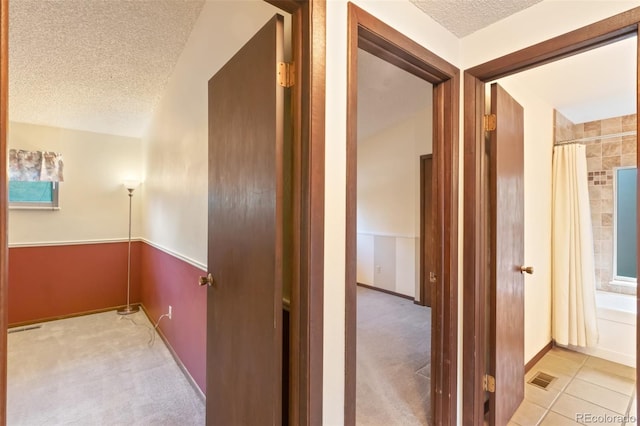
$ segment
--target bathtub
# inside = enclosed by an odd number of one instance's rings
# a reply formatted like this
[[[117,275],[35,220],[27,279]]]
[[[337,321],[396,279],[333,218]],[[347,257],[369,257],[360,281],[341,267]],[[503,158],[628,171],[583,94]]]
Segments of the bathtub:
[[[597,320],[599,335],[599,342],[595,347],[587,348],[577,348],[571,347],[571,349],[587,354],[630,366],[635,368],[636,364],[636,296],[631,296],[601,291],[596,291]]]

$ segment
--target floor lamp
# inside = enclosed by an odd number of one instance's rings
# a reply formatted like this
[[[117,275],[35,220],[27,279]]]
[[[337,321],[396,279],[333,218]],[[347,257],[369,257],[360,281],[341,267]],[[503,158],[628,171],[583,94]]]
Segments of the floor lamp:
[[[132,208],[132,202],[133,192],[140,183],[137,181],[128,181],[130,180],[124,182],[124,185],[128,192],[129,200],[129,218],[128,223],[129,227],[128,238],[127,284],[127,303],[126,307],[117,311],[118,314],[123,315],[128,315],[139,311],[139,305],[131,306],[130,301],[130,288],[131,266],[131,226],[132,220],[131,216]]]

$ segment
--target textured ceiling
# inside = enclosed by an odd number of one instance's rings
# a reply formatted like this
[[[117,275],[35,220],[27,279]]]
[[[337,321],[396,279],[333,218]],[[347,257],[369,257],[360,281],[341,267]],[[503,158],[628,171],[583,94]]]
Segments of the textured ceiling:
[[[9,54],[10,74],[9,101],[10,120],[129,136],[141,136],[198,16],[204,4],[204,0],[21,0],[12,2],[10,10],[10,50]]]
[[[461,38],[500,20],[542,1],[542,0],[422,0],[409,0],[416,6],[455,35]]]
[[[139,137],[143,134],[177,60],[206,0],[16,0],[10,4],[10,71],[9,112],[11,120],[105,133]],[[586,115],[614,111],[613,102],[629,103],[628,94],[634,91],[627,87],[635,72],[624,61],[636,56],[632,53],[621,53],[617,59],[590,58],[590,64],[576,57],[577,64],[574,68],[558,63],[554,72],[544,71],[545,67],[530,71],[526,84],[575,121],[585,120]],[[425,105],[412,103],[417,97],[409,96],[422,81],[400,70],[395,70],[406,78],[394,77],[394,68],[366,54],[361,60],[361,69],[366,70],[360,81],[359,123],[362,135],[373,132],[410,115]],[[460,38],[470,33],[539,2],[535,0],[409,0]],[[614,68],[602,72],[620,76],[609,80],[607,86],[592,83],[605,79],[588,73],[608,64]],[[551,85],[561,74],[570,76],[567,80]],[[590,86],[591,98],[585,97]],[[577,74],[582,85],[577,87]]]

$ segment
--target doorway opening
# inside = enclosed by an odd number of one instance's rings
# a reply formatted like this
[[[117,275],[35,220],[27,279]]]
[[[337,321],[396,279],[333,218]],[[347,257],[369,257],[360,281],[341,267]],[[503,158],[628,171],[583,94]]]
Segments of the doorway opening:
[[[363,50],[358,48],[357,233],[357,370],[356,423],[361,424],[388,424],[399,421],[405,424],[426,424],[430,416],[431,309],[426,306],[421,279],[427,270],[434,273],[433,264],[421,261],[437,249],[424,243],[424,235],[433,235],[433,229],[423,229],[427,218],[432,218],[432,149],[433,85]]]
[[[591,408],[593,412],[608,410],[623,415],[636,415],[628,412],[634,384],[636,357],[635,309],[630,312],[622,306],[634,304],[636,295],[633,280],[636,275],[636,201],[635,176],[626,186],[622,175],[624,198],[622,223],[625,233],[621,270],[624,277],[616,279],[614,247],[616,171],[634,172],[636,164],[636,36],[499,79],[497,83],[518,100],[524,111],[523,148],[524,160],[522,201],[525,207],[522,220],[523,264],[533,272],[521,274],[524,321],[517,333],[524,342],[518,362],[521,371],[516,381],[525,391],[523,402],[514,406],[513,421],[520,423],[525,410],[549,411],[542,420],[548,422],[560,415],[574,419],[579,414],[566,411],[565,402],[578,400],[583,404],[597,403],[601,408]],[[546,373],[556,377],[545,392],[558,397],[553,401],[537,400],[529,379],[537,373]],[[616,386],[597,388],[596,397],[582,390],[614,381]],[[496,365],[508,364],[504,350],[495,359]],[[606,395],[614,395],[621,403],[607,403]],[[592,81],[608,81],[604,86],[593,86]],[[506,207],[497,205],[497,214]],[[563,389],[562,384],[570,380],[570,385]]]
[[[533,328],[518,327],[508,344],[491,344],[485,336],[503,333],[505,324],[494,320],[498,314],[494,304],[489,303],[489,297],[498,300],[504,295],[506,284],[522,273],[536,271],[531,278],[524,278],[524,283],[537,279],[538,267],[528,268],[531,257],[540,256],[535,250],[511,263],[512,278],[506,278],[508,263],[502,271],[495,271],[501,260],[489,247],[500,241],[499,230],[505,226],[499,219],[506,216],[503,209],[494,202],[500,191],[490,176],[500,169],[486,153],[500,148],[493,139],[485,138],[485,134],[492,134],[491,117],[484,118],[487,93],[485,84],[498,80],[518,99],[526,99],[516,86],[507,86],[521,77],[526,78],[522,71],[538,72],[542,64],[561,65],[557,61],[564,58],[578,59],[581,52],[598,53],[595,49],[603,46],[616,47],[612,43],[636,36],[640,9],[636,8],[621,14],[475,67],[465,72],[465,144],[468,155],[465,159],[465,188],[475,188],[465,196],[465,321],[464,340],[466,349],[463,355],[464,382],[463,397],[465,424],[482,422],[488,406],[491,420],[498,424],[509,420],[511,408],[496,408],[496,403],[504,401],[503,396],[519,390],[524,384],[524,370],[531,368],[539,361],[545,364],[544,355],[553,347],[551,342],[540,341],[535,348],[527,347],[525,356],[532,359],[525,367],[521,351],[518,362],[518,373],[493,376],[496,366],[505,364],[497,353],[507,354],[514,346],[524,345],[522,332]],[[541,163],[530,149],[535,144],[545,144],[543,150],[548,158],[543,165],[538,166],[537,173],[544,173],[542,166],[550,173],[546,178],[551,185],[550,163],[553,146],[553,123],[557,131],[574,132],[582,123],[568,123],[558,115],[555,123],[549,122],[554,113],[549,107],[542,125],[539,120],[527,120],[526,114],[533,106],[523,103],[525,114],[524,135],[540,129],[541,125],[548,129],[542,139],[525,146],[523,160]],[[634,73],[632,77],[631,103],[635,111],[638,101],[637,81]],[[597,169],[598,186],[606,185],[609,173],[605,170]],[[534,203],[535,189],[528,188],[523,195],[524,202]],[[637,66],[637,45],[626,56]],[[603,226],[601,211],[588,217]],[[621,150],[622,140],[618,145],[607,147],[612,158],[615,150]],[[575,134],[565,137],[571,144],[582,138]],[[547,264],[538,271],[543,274],[550,274],[551,266]],[[535,207],[529,206],[524,215],[535,215]],[[601,80],[615,79],[614,73],[606,73]],[[609,117],[621,126],[624,117]],[[637,156],[637,142],[634,138],[635,151],[625,159]],[[623,160],[619,151],[616,159],[606,160],[611,163]],[[533,242],[532,232],[549,232],[549,229],[533,231],[527,232]],[[637,124],[628,120],[627,125],[635,131]],[[533,368],[526,377],[531,379],[537,372]],[[563,353],[553,352],[546,356],[561,357]],[[586,119],[584,125],[595,126],[595,122]],[[524,294],[534,291],[524,284]],[[496,274],[503,274],[503,279],[496,281]],[[528,88],[535,91],[540,95],[540,88]],[[516,222],[530,226],[523,219]],[[593,183],[596,175],[592,173]],[[604,86],[610,88],[605,81]]]
[[[455,424],[456,410],[457,297],[457,268],[456,264],[457,230],[457,147],[458,69],[353,4],[349,4],[347,116],[347,187],[345,316],[346,320],[345,425],[356,424],[356,382],[358,366],[357,354],[358,294],[358,245],[362,246],[359,254],[369,253],[369,264],[373,259],[372,282],[386,283],[396,293],[404,287],[396,283],[396,261],[389,263],[397,252],[395,245],[404,245],[380,236],[358,236],[359,218],[358,207],[359,164],[359,104],[358,93],[361,59],[360,49],[370,56],[399,68],[428,83],[432,92],[432,111],[433,171],[432,182],[434,252],[438,253],[428,271],[432,274],[431,357],[430,365],[418,367],[424,374],[427,370],[430,378],[431,417],[423,420],[437,424]],[[413,286],[412,298],[421,300],[419,278],[415,267],[411,269]],[[419,155],[414,152],[415,170],[419,175]],[[409,209],[414,212],[419,209],[419,197]],[[376,258],[375,239],[379,247],[380,263]],[[425,329],[421,343],[428,342],[429,336]],[[375,249],[364,249],[367,241],[373,243]],[[421,253],[415,242],[412,253]]]

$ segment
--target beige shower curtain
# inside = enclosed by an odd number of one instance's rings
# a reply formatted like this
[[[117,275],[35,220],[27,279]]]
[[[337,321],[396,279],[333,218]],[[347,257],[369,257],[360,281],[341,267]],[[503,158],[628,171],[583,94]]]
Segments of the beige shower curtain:
[[[595,300],[595,273],[593,239],[587,177],[586,150],[584,145],[571,144],[553,147],[552,232],[552,336],[558,345],[593,346],[598,340]]]

